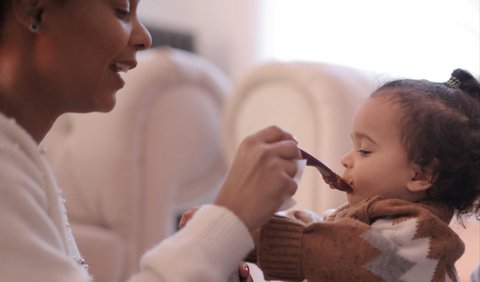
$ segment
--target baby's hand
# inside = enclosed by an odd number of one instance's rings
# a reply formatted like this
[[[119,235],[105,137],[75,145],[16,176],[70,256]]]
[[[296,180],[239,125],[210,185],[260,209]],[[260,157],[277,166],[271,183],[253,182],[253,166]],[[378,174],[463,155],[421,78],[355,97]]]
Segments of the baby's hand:
[[[241,262],[238,267],[240,280],[242,282],[253,282],[253,279],[250,274],[250,270],[248,264],[244,262]]]
[[[178,228],[180,229],[184,227],[187,223],[194,215],[199,208],[200,207],[195,207],[191,208],[182,214],[182,216],[178,224]]]
[[[286,215],[288,217],[300,220],[306,224],[308,224],[316,222],[320,222],[322,221],[321,217],[312,211],[306,210],[294,210],[292,211],[288,211]]]
[[[229,277],[228,276],[227,282],[253,282],[253,278],[251,277],[250,272],[248,265],[244,262],[240,262],[239,266],[238,267],[238,271],[233,272]]]

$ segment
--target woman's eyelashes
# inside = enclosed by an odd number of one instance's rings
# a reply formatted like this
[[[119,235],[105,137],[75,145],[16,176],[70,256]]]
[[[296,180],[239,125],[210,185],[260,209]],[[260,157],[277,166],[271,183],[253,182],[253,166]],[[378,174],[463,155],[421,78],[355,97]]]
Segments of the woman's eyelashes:
[[[126,18],[130,15],[130,11],[128,9],[116,8],[115,11],[116,16],[120,19],[123,20],[128,19]]]

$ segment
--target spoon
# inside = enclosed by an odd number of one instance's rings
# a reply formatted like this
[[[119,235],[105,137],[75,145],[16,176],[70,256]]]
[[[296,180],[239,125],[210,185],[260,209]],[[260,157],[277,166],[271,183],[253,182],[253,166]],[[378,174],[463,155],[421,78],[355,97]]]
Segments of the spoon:
[[[331,188],[340,190],[348,193],[353,191],[353,190],[350,184],[320,161],[304,150],[300,149],[303,159],[306,159],[306,165],[315,167],[322,175],[323,179]]]

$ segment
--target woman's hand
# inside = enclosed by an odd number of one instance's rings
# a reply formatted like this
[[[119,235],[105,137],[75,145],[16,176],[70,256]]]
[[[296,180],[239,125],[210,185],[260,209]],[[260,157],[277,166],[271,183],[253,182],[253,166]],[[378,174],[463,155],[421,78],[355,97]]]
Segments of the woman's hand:
[[[297,165],[296,160],[300,159],[301,155],[294,137],[276,126],[272,126],[262,130],[244,139],[240,145],[225,182],[214,204],[226,207],[236,214],[244,223],[251,232],[265,222],[272,215],[276,212],[282,203],[296,192],[297,185],[293,179],[297,171]]]
[[[187,223],[194,215],[199,208],[200,207],[195,207],[191,208],[182,214],[182,216],[178,224],[178,228],[180,229],[184,227]]]

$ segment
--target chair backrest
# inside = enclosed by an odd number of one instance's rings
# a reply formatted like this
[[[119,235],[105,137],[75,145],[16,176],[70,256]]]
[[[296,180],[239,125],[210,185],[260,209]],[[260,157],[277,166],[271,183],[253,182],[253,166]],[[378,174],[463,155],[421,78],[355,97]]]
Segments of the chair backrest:
[[[138,269],[139,257],[150,247],[175,231],[176,219],[187,207],[211,201],[226,173],[226,168],[221,147],[221,117],[226,96],[230,89],[230,82],[218,68],[196,55],[183,51],[166,48],[147,50],[140,56],[138,67],[125,75],[126,85],[117,95],[117,105],[111,113],[67,114],[59,119],[42,144],[47,147],[47,155],[58,178],[59,185],[63,190],[71,222],[99,226],[118,233],[124,244],[126,257],[125,276]]]
[[[277,125],[293,133],[299,141],[299,145],[316,156],[337,172],[341,171],[340,158],[351,148],[350,133],[352,116],[355,110],[374,88],[373,77],[365,72],[345,67],[320,63],[292,62],[271,62],[258,66],[236,85],[227,106],[224,128],[224,139],[226,156],[228,161],[232,161],[233,153],[241,140],[247,135],[261,128],[271,125]],[[344,194],[331,190],[324,184],[318,172],[310,168],[306,168],[304,172],[300,186],[295,197],[297,204],[296,208],[305,208],[320,212],[327,208],[332,208],[337,206],[345,200]]]

